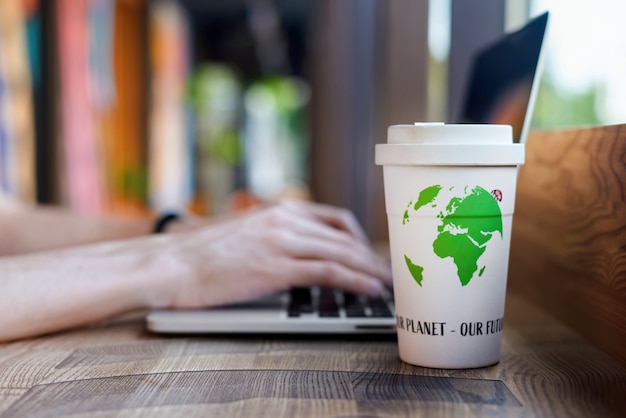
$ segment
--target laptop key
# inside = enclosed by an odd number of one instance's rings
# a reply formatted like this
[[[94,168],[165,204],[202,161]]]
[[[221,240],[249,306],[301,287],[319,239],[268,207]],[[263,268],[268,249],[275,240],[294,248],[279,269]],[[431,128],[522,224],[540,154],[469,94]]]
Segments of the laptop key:
[[[290,300],[288,308],[288,317],[299,317],[303,313],[311,313],[314,311],[313,306],[311,292],[309,288],[293,288],[290,293]]]
[[[387,303],[384,299],[380,298],[370,298],[369,303],[371,310],[371,317],[393,317],[393,314],[389,308]]]
[[[359,296],[353,293],[348,292],[344,292],[343,295],[344,302],[343,306],[347,317],[366,317],[366,310],[362,300]]]
[[[320,317],[339,317],[339,308],[336,301],[335,295],[333,290],[329,288],[321,288],[319,296],[319,303],[318,312]]]

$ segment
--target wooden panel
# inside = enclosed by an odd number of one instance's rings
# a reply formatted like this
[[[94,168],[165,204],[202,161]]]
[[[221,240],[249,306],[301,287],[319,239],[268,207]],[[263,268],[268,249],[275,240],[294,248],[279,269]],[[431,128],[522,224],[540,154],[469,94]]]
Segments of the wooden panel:
[[[626,125],[531,133],[527,143],[527,161],[520,171],[513,227],[509,279],[509,289],[523,294],[622,362],[626,363],[626,247]]]

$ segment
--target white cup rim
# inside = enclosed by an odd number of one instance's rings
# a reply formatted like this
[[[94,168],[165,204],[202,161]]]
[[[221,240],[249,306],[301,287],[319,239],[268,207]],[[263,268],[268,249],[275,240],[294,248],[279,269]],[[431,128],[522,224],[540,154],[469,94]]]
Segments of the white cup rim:
[[[524,164],[525,160],[524,144],[507,143],[509,144],[475,144],[471,145],[445,144],[375,144],[375,165],[408,165],[447,166],[451,165],[472,166],[514,166]]]

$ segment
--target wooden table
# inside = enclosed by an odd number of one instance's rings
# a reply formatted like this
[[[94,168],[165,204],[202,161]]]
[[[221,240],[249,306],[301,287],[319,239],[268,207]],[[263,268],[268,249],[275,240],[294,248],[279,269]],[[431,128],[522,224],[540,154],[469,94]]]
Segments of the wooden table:
[[[146,416],[189,417],[193,416],[246,417],[377,417],[408,416],[597,417],[626,416],[626,367],[587,343],[574,333],[519,297],[508,295],[501,363],[488,368],[468,370],[441,370],[413,367],[398,359],[395,337],[368,338],[218,337],[201,336],[167,337],[147,333],[141,318],[128,318],[93,327],[0,345],[0,417],[77,416]]]

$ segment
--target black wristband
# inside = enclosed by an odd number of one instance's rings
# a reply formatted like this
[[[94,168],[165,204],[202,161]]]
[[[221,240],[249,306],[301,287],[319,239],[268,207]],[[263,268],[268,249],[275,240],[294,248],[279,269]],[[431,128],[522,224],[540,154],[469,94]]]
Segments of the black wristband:
[[[167,225],[173,221],[181,220],[181,215],[177,213],[173,212],[168,212],[159,216],[156,221],[154,225],[153,232],[155,234],[164,232]]]

